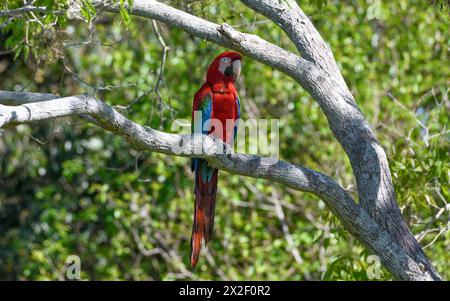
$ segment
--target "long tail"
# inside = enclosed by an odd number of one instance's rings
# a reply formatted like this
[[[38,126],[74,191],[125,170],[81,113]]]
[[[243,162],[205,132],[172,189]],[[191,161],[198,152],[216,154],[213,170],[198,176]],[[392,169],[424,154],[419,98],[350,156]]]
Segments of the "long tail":
[[[209,166],[206,160],[200,159],[193,159],[197,161],[193,163],[193,168],[195,171],[195,208],[194,217],[191,240],[191,252],[190,259],[192,268],[195,268],[198,261],[199,255],[201,248],[203,238],[206,245],[212,236],[214,221],[218,176],[218,169],[215,169]]]

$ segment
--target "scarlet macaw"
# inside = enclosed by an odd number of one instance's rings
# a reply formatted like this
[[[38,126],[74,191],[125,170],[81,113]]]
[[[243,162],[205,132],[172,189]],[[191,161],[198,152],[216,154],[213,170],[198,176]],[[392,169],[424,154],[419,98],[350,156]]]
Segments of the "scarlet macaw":
[[[234,84],[241,71],[242,56],[236,52],[223,52],[215,58],[207,70],[206,81],[194,96],[192,119],[192,132],[210,135],[221,139],[226,143],[232,144],[237,131],[237,127],[235,122],[240,116],[240,104],[238,94]],[[216,195],[217,191],[218,169],[211,167],[205,159],[193,158],[191,170],[195,173],[195,208],[193,226],[191,240],[191,253],[190,257],[192,269],[197,263],[202,243],[202,239],[207,244],[212,235],[214,220]]]

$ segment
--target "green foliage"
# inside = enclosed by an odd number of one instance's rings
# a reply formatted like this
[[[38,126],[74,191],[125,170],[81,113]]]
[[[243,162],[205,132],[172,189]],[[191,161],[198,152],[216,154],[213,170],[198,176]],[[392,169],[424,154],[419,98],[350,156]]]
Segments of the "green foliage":
[[[81,279],[164,279],[300,280],[305,279],[343,280],[369,280],[368,270],[373,266],[367,251],[347,233],[320,199],[276,184],[221,172],[213,238],[194,272],[189,269],[189,243],[193,210],[193,180],[188,159],[133,150],[124,140],[79,119],[64,118],[5,130],[0,141],[0,279],[63,279],[66,259],[70,255],[81,256]],[[450,79],[448,15],[424,1],[382,1],[374,19],[368,13],[370,5],[363,1],[300,1],[303,7],[333,51],[349,87],[387,152],[399,203],[404,217],[443,277],[450,278],[449,189],[449,109],[448,84]],[[100,13],[85,0],[80,13],[66,14],[69,1],[37,1],[34,5],[47,7],[48,13],[35,13],[40,23],[29,13],[15,19],[1,30],[0,35],[0,56],[0,89],[49,92],[64,95],[90,93],[121,109],[126,116],[136,122],[170,132],[173,119],[190,119],[193,95],[203,82],[205,70],[213,57],[225,49],[160,23],[160,32],[169,49],[160,88],[154,91],[161,64],[162,48],[149,20],[129,16],[122,0],[120,14]],[[238,87],[242,101],[243,118],[280,118],[280,156],[284,160],[319,170],[333,177],[357,198],[351,168],[343,150],[335,139],[319,106],[292,80],[280,72],[244,57],[243,72]],[[226,22],[242,31],[256,34],[291,51],[296,49],[279,28],[236,1],[188,1],[170,0],[170,4],[217,23]],[[273,198],[280,200],[293,241],[303,260],[301,264],[295,261],[273,206]],[[6,1],[9,9],[21,6],[23,1]],[[381,279],[392,279],[382,268]],[[1,17],[0,24],[7,21],[8,17]]]

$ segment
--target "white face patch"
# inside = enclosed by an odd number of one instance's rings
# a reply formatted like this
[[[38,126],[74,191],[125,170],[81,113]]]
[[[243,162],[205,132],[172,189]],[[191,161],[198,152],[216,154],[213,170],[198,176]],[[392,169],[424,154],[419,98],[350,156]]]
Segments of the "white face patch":
[[[225,74],[225,70],[231,65],[231,59],[228,57],[224,57],[220,59],[219,70],[221,72],[224,74]]]

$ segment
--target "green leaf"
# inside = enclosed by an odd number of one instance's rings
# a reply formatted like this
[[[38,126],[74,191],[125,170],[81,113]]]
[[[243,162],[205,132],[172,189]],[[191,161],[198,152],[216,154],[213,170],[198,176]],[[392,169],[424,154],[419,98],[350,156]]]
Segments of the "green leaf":
[[[128,11],[123,7],[119,7],[119,11],[121,16],[124,23],[124,24],[128,26],[130,22],[130,17]]]

